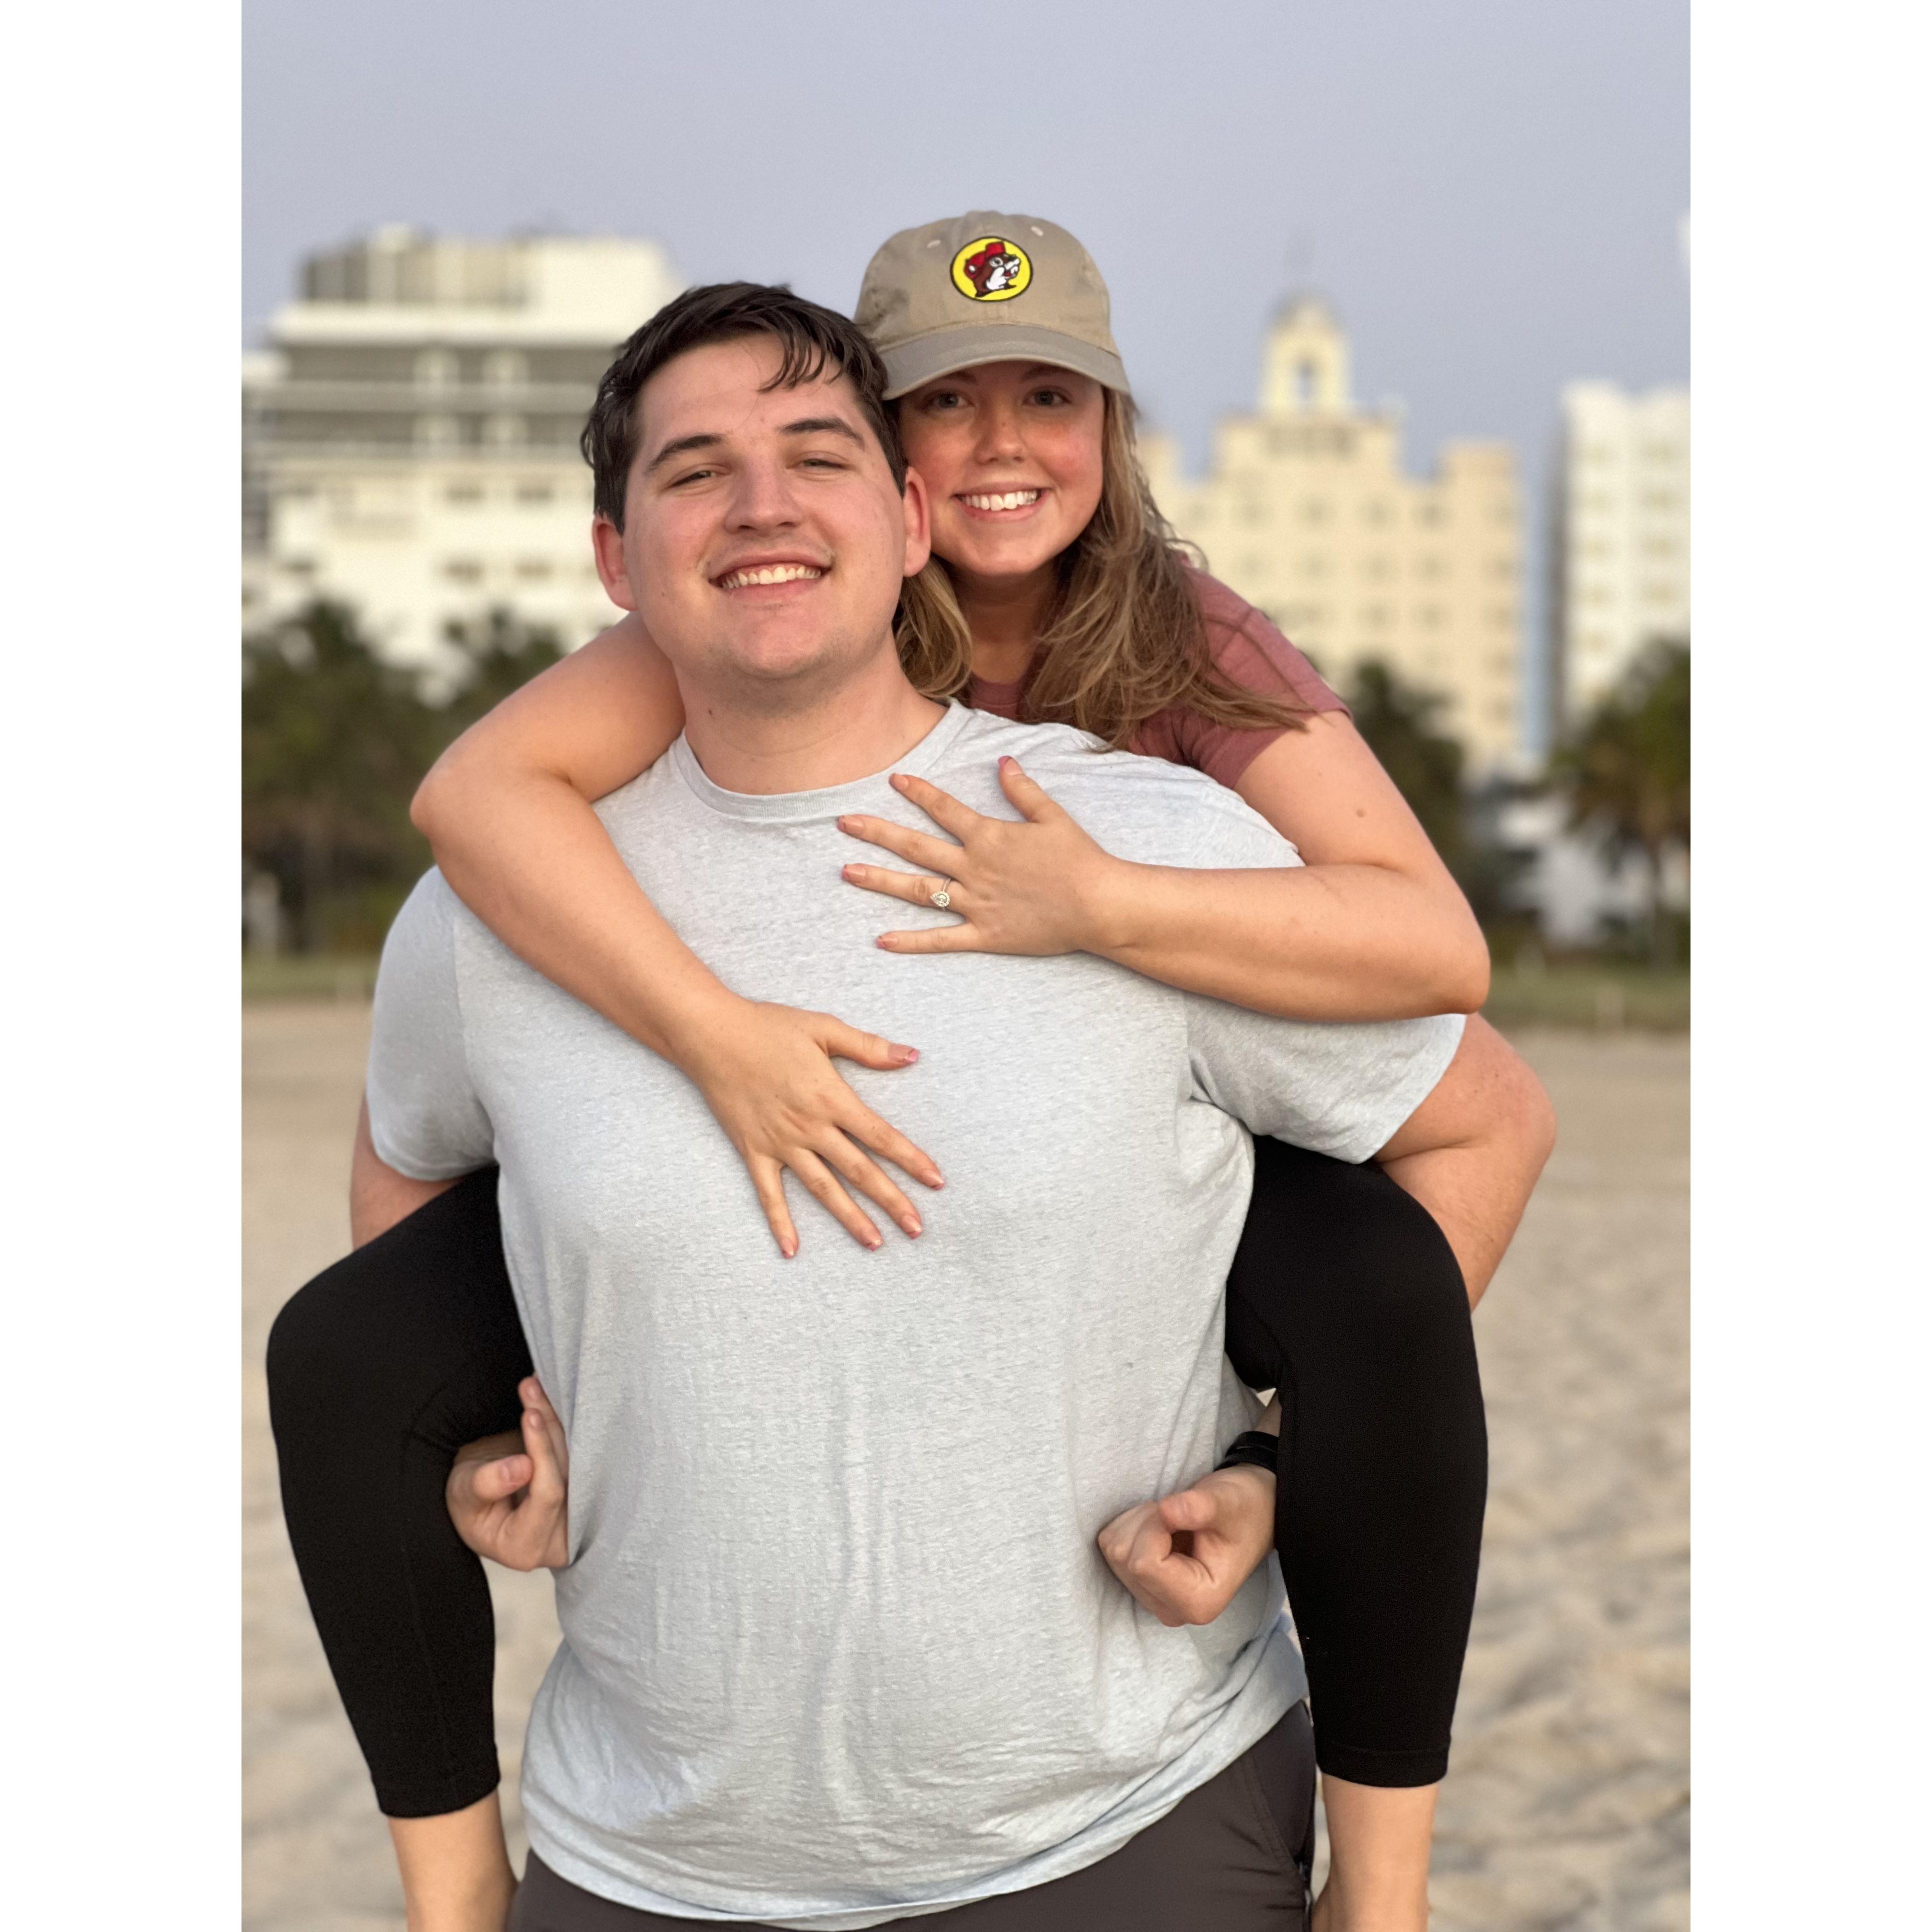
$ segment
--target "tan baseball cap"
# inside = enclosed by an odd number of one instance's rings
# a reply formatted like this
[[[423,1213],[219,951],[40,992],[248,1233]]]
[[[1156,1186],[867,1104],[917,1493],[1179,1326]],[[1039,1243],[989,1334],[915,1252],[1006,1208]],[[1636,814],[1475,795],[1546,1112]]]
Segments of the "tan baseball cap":
[[[980,211],[896,233],[875,253],[865,274],[854,318],[881,354],[888,375],[886,398],[896,398],[942,374],[995,361],[1028,360],[1073,370],[1124,393],[1130,386],[1112,334],[1107,288],[1087,250],[1066,230],[1034,217]]]

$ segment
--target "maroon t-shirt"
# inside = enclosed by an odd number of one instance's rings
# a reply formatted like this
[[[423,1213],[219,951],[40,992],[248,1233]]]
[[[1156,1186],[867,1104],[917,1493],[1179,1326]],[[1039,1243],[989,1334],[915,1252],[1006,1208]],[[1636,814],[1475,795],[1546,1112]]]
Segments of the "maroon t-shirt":
[[[1187,574],[1201,608],[1210,653],[1224,678],[1234,685],[1266,694],[1286,696],[1300,708],[1314,713],[1347,710],[1307,660],[1260,611],[1215,578],[1190,568]],[[1175,706],[1156,714],[1141,725],[1128,742],[1128,749],[1200,770],[1232,790],[1250,764],[1289,727],[1241,729],[1214,721],[1186,706]],[[973,706],[1018,721],[1027,680],[998,683],[975,676],[965,696]]]

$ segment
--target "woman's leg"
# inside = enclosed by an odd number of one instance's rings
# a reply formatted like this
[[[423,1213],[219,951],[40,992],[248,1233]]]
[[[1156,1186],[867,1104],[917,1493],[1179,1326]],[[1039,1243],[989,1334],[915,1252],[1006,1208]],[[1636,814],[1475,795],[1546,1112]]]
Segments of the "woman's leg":
[[[1442,1778],[1474,1601],[1486,1485],[1486,1438],[1478,1371],[1464,1282],[1448,1244],[1430,1214],[1373,1165],[1354,1166],[1260,1138],[1250,1211],[1228,1282],[1228,1353],[1245,1381],[1280,1389],[1283,1413],[1277,1500],[1277,1547],[1307,1668],[1318,1761],[1325,1775],[1367,1786],[1420,1787]]]
[[[445,1508],[445,1486],[455,1450],[466,1442],[518,1426],[518,1383],[532,1368],[502,1257],[494,1168],[471,1176],[308,1283],[284,1307],[272,1330],[267,1355],[271,1409],[289,1537],[325,1652],[386,1814],[409,1819],[464,1810],[494,1791],[500,1779],[493,1724],[494,1618],[482,1563],[458,1540]]]

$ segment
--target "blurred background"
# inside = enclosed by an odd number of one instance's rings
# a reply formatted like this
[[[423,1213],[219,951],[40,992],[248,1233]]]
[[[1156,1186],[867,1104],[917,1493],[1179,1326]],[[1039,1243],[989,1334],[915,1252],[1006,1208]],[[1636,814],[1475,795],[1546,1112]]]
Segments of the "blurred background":
[[[1563,1144],[1478,1324],[1492,1420],[1490,1541],[1436,1868],[1439,1925],[1627,1928],[1687,1924],[1685,1174],[1689,951],[1688,15],[1675,0],[1586,10],[1512,0],[1364,4],[1020,5],[679,8],[643,0],[313,7],[251,0],[244,7],[242,905],[247,1082],[248,1924],[268,1929],[401,1926],[384,1832],[316,1645],[280,1531],[259,1366],[268,1323],[286,1294],[347,1245],[344,1186],[375,958],[389,918],[428,858],[406,807],[427,764],[470,719],[611,620],[589,551],[590,482],[576,435],[613,345],[688,283],[745,275],[849,308],[870,252],[895,229],[975,207],[1045,215],[1073,230],[1106,275],[1156,496],[1178,531],[1318,662],[1424,820],[1483,916],[1497,966],[1490,1011],[1543,1072],[1563,1116]],[[500,1590],[506,1764],[554,1637],[544,1582],[508,1579]]]

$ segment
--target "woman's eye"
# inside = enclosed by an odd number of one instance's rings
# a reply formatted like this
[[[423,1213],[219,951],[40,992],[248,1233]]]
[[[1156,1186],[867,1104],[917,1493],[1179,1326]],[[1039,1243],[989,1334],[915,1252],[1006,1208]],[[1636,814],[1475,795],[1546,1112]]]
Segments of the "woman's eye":
[[[1054,389],[1044,388],[1035,391],[1029,399],[1035,406],[1051,407],[1064,405],[1070,400],[1064,393]]]

